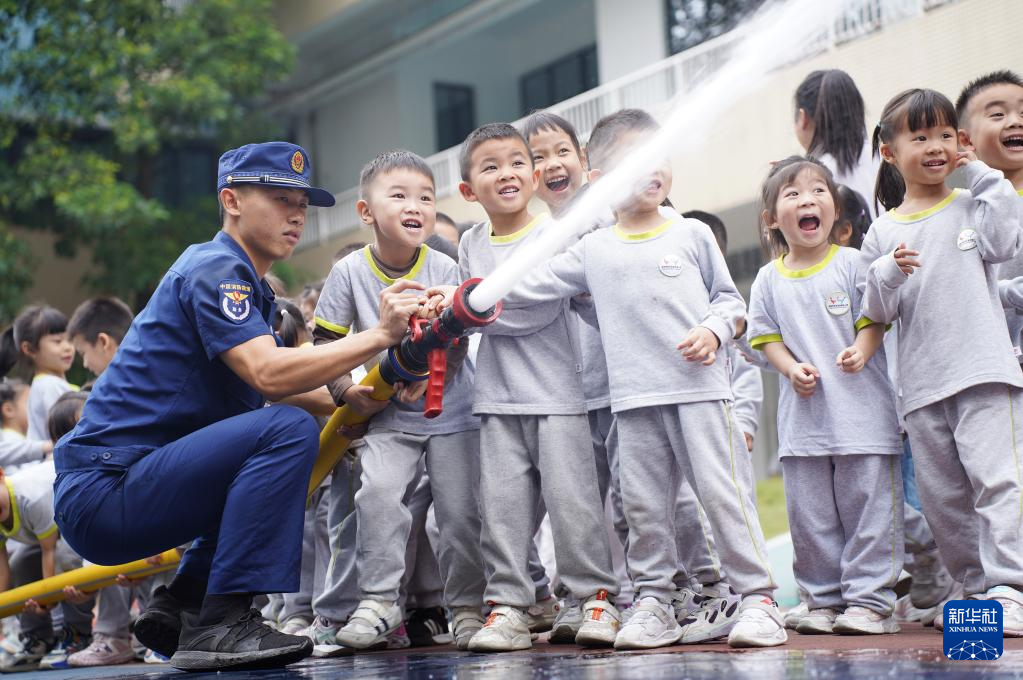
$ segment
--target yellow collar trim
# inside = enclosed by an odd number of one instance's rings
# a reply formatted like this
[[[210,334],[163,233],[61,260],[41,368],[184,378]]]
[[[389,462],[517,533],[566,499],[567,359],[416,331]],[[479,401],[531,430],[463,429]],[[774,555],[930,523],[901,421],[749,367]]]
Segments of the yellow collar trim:
[[[379,268],[374,259],[371,250],[371,246],[367,245],[363,250],[364,257],[369,266],[378,279],[388,285],[395,283],[398,279],[392,278],[388,276]],[[398,278],[413,280],[425,263],[429,248],[425,244],[421,244],[417,258],[411,269],[405,274]]]
[[[524,237],[534,229],[547,215],[545,212],[535,217],[524,227],[510,234],[499,236],[493,234],[492,224],[488,221],[488,231],[491,244],[506,244],[514,242]]]
[[[5,537],[10,537],[18,533],[20,529],[20,512],[17,504],[13,485],[9,477],[5,477],[4,481],[8,490],[12,517],[12,529],[8,531],[1,523],[0,526],[0,534]]]
[[[2,428],[1,432],[8,434],[19,440],[24,440],[27,438],[22,433],[16,430],[9,428]]]
[[[889,215],[895,220],[899,222],[912,222],[920,220],[933,215],[949,205],[962,191],[959,189],[954,189],[948,196],[929,208],[915,213],[905,215],[896,213],[894,208],[889,211]]]
[[[809,277],[823,270],[835,256],[839,250],[840,246],[833,244],[829,248],[828,252],[822,261],[810,267],[797,270],[793,270],[786,267],[783,261],[784,255],[775,260],[775,266],[779,274],[787,278],[796,279]]]
[[[1017,192],[1022,198],[1023,196],[1023,189],[1019,189]]]
[[[622,240],[629,242],[634,242],[650,240],[659,236],[667,230],[672,224],[674,220],[669,220],[651,230],[639,233],[630,233],[623,230],[619,224],[614,225],[612,228],[615,235]]]

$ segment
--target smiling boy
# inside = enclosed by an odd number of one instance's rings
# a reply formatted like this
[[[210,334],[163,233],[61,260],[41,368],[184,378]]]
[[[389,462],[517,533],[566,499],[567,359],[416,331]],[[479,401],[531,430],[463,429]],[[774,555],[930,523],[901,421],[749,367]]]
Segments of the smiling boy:
[[[412,517],[404,498],[419,477],[424,456],[440,535],[439,551],[446,603],[453,613],[456,643],[463,647],[482,624],[484,571],[479,548],[480,522],[478,510],[479,463],[479,421],[471,414],[472,363],[460,364],[465,352],[456,347],[449,352],[449,372],[442,415],[430,420],[423,417],[425,380],[399,388],[397,398],[384,402],[371,399],[372,387],[354,384],[349,375],[328,385],[336,401],[372,417],[361,454],[362,484],[356,495],[358,580],[362,601],[336,637],[341,645],[362,649],[380,645],[403,622],[399,596]],[[459,273],[454,260],[422,244],[436,220],[433,174],[427,164],[416,154],[400,150],[383,153],[362,169],[357,209],[363,222],[374,230],[374,243],[341,259],[330,271],[316,307],[314,337],[317,343],[329,342],[377,324],[380,291],[402,278],[428,285],[457,284]]]

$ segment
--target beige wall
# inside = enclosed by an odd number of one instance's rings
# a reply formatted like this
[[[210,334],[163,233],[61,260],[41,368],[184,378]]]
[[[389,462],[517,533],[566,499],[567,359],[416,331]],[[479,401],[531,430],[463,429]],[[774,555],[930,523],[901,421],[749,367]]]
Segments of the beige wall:
[[[81,285],[82,278],[90,268],[91,251],[79,249],[77,256],[71,259],[56,256],[53,249],[54,237],[49,233],[15,228],[13,231],[18,239],[28,244],[35,259],[33,268],[34,280],[24,299],[27,304],[36,303],[44,303],[57,308],[69,315],[79,303],[91,296],[92,292]]]

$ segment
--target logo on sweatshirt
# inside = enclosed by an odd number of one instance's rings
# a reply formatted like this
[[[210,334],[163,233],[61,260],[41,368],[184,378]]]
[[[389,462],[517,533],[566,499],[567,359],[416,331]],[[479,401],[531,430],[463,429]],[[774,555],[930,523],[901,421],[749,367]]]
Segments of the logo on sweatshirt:
[[[849,312],[851,307],[849,296],[845,292],[838,291],[825,296],[825,303],[828,312],[835,316],[840,316]]]
[[[682,261],[679,256],[672,254],[667,254],[662,257],[658,266],[660,272],[664,275],[670,277],[675,277],[681,274],[682,266]]]
[[[966,228],[959,233],[957,239],[957,246],[962,252],[976,248],[978,244],[977,239],[977,232],[971,228]]]

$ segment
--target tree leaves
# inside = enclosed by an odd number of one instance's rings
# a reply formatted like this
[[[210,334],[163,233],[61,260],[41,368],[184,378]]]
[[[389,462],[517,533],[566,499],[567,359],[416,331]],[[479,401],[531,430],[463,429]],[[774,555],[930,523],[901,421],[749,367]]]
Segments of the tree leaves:
[[[200,0],[170,3],[151,0],[0,0],[0,228],[5,222],[56,233],[58,253],[70,254],[83,245],[91,248],[96,266],[87,281],[96,289],[143,301],[180,251],[198,235],[208,239],[217,228],[212,183],[204,196],[160,195],[159,186],[181,186],[159,180],[175,172],[211,174],[210,168],[178,167],[161,161],[181,145],[204,145],[213,164],[219,152],[240,144],[268,138],[274,126],[255,112],[264,103],[267,89],[287,76],[294,62],[294,50],[272,24],[270,0]],[[28,285],[16,273],[11,249],[0,249],[0,290],[9,301]],[[0,240],[14,238],[0,231]]]

